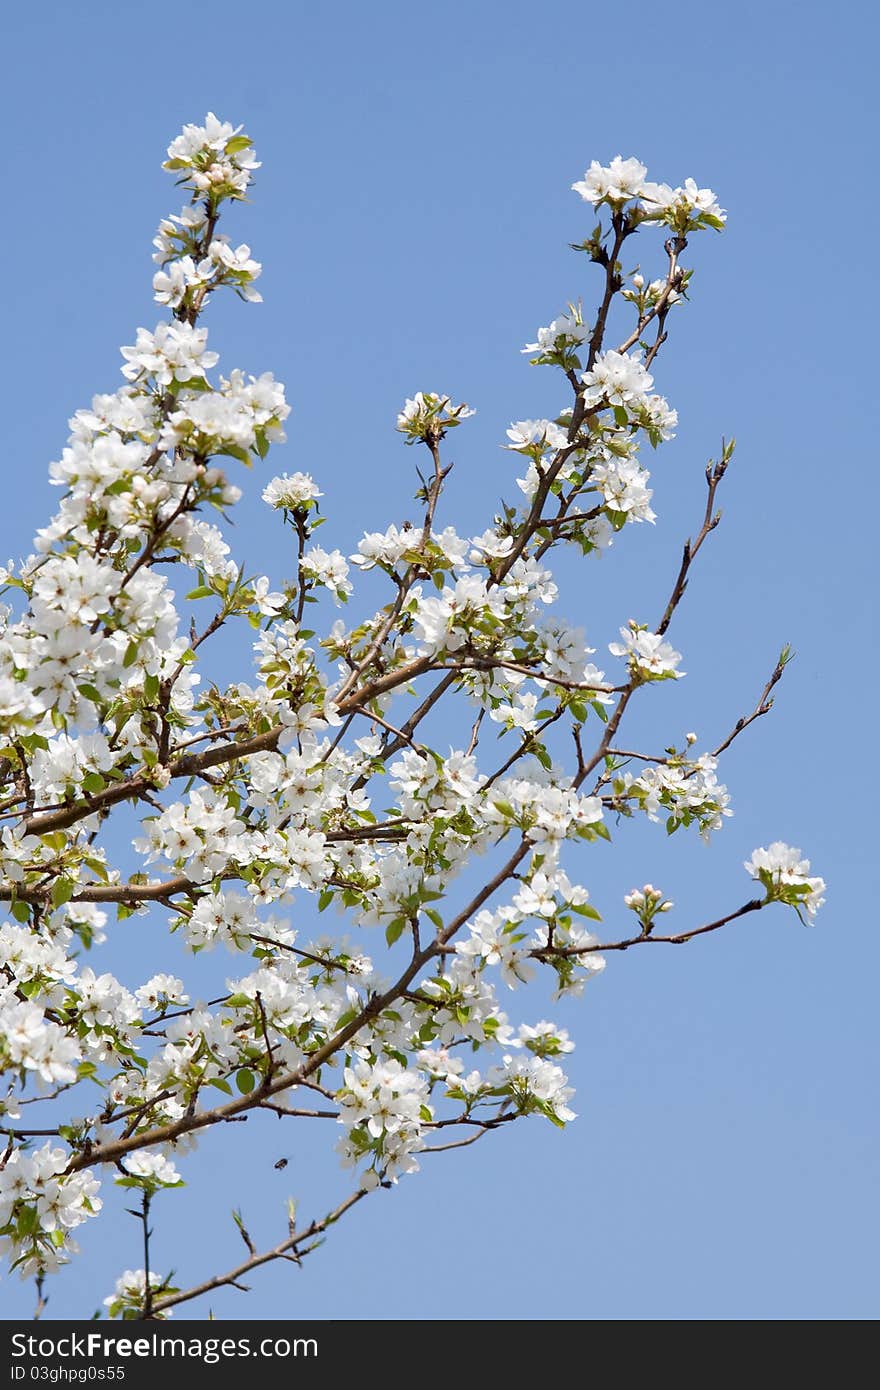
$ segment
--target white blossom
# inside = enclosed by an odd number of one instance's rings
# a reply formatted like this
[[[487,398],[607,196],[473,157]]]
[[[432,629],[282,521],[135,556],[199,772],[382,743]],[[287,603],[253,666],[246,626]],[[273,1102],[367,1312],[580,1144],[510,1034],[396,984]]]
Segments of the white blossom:
[[[449,396],[428,392],[417,392],[413,397],[407,399],[397,418],[397,429],[406,435],[408,443],[435,437],[439,438],[445,431],[459,424],[464,420],[474,415],[475,411],[465,404],[453,405]]]
[[[173,1187],[181,1184],[182,1180],[173,1163],[162,1154],[142,1151],[125,1155],[122,1161],[122,1165],[126,1173],[147,1188]]]
[[[606,201],[617,204],[637,196],[642,192],[647,169],[634,157],[624,159],[618,154],[612,160],[609,166],[601,166],[596,160],[592,161],[583,179],[573,184],[572,189],[586,201],[594,205]]]
[[[306,506],[323,495],[318,489],[311,476],[300,472],[281,475],[272,479],[262,492],[262,499],[273,508],[286,508],[292,510]]]
[[[777,840],[767,848],[756,848],[744,867],[748,873],[765,887],[769,900],[775,899],[805,911],[809,920],[813,919],[824,902],[825,881],[820,877],[809,875],[810,861],[801,857],[801,851]]]
[[[641,353],[623,353],[610,350],[597,357],[593,367],[582,375],[584,385],[583,400],[588,407],[602,403],[632,409],[646,404],[654,380],[641,361]]]
[[[609,643],[609,650],[614,656],[627,658],[631,672],[644,680],[654,680],[672,678],[678,679],[686,673],[676,670],[682,656],[661,636],[632,623],[620,629],[623,642]]]

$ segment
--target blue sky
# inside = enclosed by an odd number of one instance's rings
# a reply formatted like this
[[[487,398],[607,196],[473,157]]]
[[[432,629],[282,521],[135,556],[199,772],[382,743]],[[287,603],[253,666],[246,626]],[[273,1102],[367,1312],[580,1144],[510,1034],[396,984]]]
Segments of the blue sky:
[[[158,18],[133,5],[45,3],[11,15],[2,97],[8,194],[4,396],[6,504],[0,513],[0,556],[23,554],[56,499],[45,478],[74,410],[118,383],[118,346],[163,316],[151,300],[151,235],[178,195],[160,165],[169,138],[208,109],[248,128],[263,162],[250,207],[234,210],[225,229],[264,262],[263,305],[212,307],[209,327],[224,364],[283,378],[295,410],[270,471],[310,470],[327,494],[322,542],[351,550],[359,532],[403,519],[411,502],[411,458],[392,429],[398,404],[416,389],[447,390],[479,412],[455,437],[447,519],[481,531],[513,476],[500,446],[507,423],[559,408],[554,374],[528,367],[518,350],[570,300],[596,294],[589,265],[566,249],[593,225],[569,187],[591,160],[637,153],[657,180],[711,184],[730,213],[728,232],[693,239],[693,303],[678,319],[655,376],[682,423],[654,467],[656,529],[634,528],[601,563],[569,573],[566,609],[601,650],[630,614],[648,622],[662,609],[683,538],[702,512],[702,468],[725,434],[740,444],[723,496],[724,522],[705,553],[672,633],[689,677],[637,710],[631,736],[662,742],[694,727],[711,742],[752,706],[784,640],[798,649],[773,713],[735,746],[723,767],[737,813],[709,848],[626,826],[612,857],[583,872],[595,899],[610,908],[632,884],[655,881],[675,900],[682,930],[750,896],[741,860],[776,837],[802,847],[829,885],[827,906],[811,931],[780,908],[685,948],[619,955],[580,1001],[555,1009],[579,1044],[571,1065],[580,1118],[563,1134],[531,1121],[463,1152],[425,1160],[423,1172],[364,1204],[299,1271],[289,1266],[253,1275],[251,1295],[224,1292],[211,1302],[218,1316],[392,1318],[865,1318],[877,1316],[875,834],[874,758],[876,445],[868,412],[873,378],[867,323],[877,211],[872,125],[877,16],[867,4],[796,4],[667,7],[636,0],[617,15],[567,3],[319,4],[214,1]],[[191,1284],[242,1254],[228,1211],[239,1204],[261,1245],[283,1238],[288,1192],[317,1213],[342,1188],[327,1133],[289,1135],[277,1123],[232,1127],[203,1141],[192,1186],[157,1207],[156,1258]],[[123,1215],[84,1234],[85,1262],[53,1282],[50,1315],[89,1316],[122,1268],[141,1264],[135,1224]],[[279,578],[290,568],[285,539],[258,498],[264,479],[246,476],[235,553]],[[113,943],[113,969],[136,985],[159,937],[139,920]],[[6,1317],[30,1312],[32,1291],[9,1281],[0,1292]],[[550,1004],[513,997],[514,1017],[544,1017]]]

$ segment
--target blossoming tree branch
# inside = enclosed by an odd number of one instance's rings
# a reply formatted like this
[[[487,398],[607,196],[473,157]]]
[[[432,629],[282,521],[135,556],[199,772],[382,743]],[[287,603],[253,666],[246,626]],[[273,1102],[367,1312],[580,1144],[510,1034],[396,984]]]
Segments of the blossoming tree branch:
[[[579,993],[612,952],[687,941],[780,902],[810,921],[825,887],[798,851],[778,842],[751,855],[745,899],[670,934],[661,926],[672,903],[649,883],[597,911],[584,884],[610,826],[637,815],[710,837],[730,812],[717,761],[743,729],[767,713],[790,652],[784,649],[757,702],[716,745],[698,752],[696,734],[635,752],[624,735],[628,706],[685,673],[668,635],[700,551],[720,519],[715,500],[734,450],[708,465],[701,517],[658,609],[625,621],[600,670],[581,630],[557,611],[552,552],[572,546],[587,566],[624,531],[654,518],[642,451],[671,439],[677,415],[654,389],[654,372],[691,280],[682,260],[691,237],[726,220],[711,189],[651,183],[638,160],[616,158],[573,185],[589,215],[590,232],[577,248],[599,282],[593,313],[573,302],[523,349],[559,381],[557,417],[513,422],[504,444],[520,467],[519,496],[478,535],[461,535],[443,514],[447,436],[473,413],[441,392],[419,391],[402,406],[396,426],[417,463],[419,519],[363,536],[352,556],[317,543],[324,481],[296,471],[262,482],[268,524],[290,527],[293,576],[277,588],[232,559],[223,523],[241,495],[224,470],[261,462],[284,437],[285,391],[272,375],[220,374],[201,320],[220,291],[256,302],[260,263],[218,230],[222,211],[244,198],[257,164],[248,135],[211,115],[173,140],[166,161],[188,201],[156,234],[154,296],[168,317],[122,349],[124,385],[74,415],[69,443],[50,473],[63,498],[27,560],[4,571],[0,692],[0,1231],[10,1266],[38,1283],[77,1252],[73,1232],[101,1214],[101,1184],[129,1187],[139,1221],[132,1261],[105,1300],[110,1317],[158,1317],[273,1260],[303,1261],[325,1230],[370,1193],[417,1169],[420,1157],[474,1142],[529,1115],[562,1125],[573,1117],[562,1061],[574,1044],[552,1022],[510,1020],[510,992],[549,970],[559,995]],[[178,1202],[188,1154],[204,1130],[262,1112],[326,1127],[350,1176],[335,1210],[289,1214],[275,1246],[258,1250],[238,1212],[228,1269],[183,1271],[189,1285],[151,1259],[151,1225]],[[187,950],[187,979],[159,971],[132,991],[99,964],[113,911],[178,935]],[[232,684],[200,676],[213,635],[235,623],[251,629],[253,667]],[[202,953],[218,946],[230,954],[226,989],[205,1003]],[[388,596],[377,613],[355,600],[354,579],[376,570]],[[656,278],[644,275],[630,253],[636,239]]]

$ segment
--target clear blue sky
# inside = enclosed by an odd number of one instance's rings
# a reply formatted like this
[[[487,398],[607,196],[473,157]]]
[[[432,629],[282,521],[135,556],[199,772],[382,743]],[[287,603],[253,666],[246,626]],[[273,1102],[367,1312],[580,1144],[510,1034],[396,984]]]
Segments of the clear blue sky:
[[[877,1316],[876,804],[874,774],[876,433],[868,409],[874,386],[868,323],[876,232],[876,11],[866,3],[646,4],[598,9],[560,1],[415,4],[195,3],[160,14],[134,5],[48,1],[9,13],[3,90],[6,215],[4,422],[5,504],[0,512],[0,558],[23,553],[57,497],[44,480],[75,409],[118,384],[119,345],[163,316],[151,300],[151,238],[159,217],[178,208],[176,189],[159,165],[170,136],[209,109],[249,129],[264,163],[249,207],[234,212],[225,228],[264,262],[264,305],[217,307],[208,321],[225,365],[281,376],[294,406],[287,448],[272,457],[272,472],[305,468],[321,481],[333,520],[320,538],[350,551],[359,531],[407,515],[411,458],[391,429],[398,404],[416,389],[448,390],[480,412],[457,436],[449,518],[482,530],[511,473],[498,445],[510,420],[554,411],[559,399],[552,374],[527,367],[517,350],[570,299],[596,292],[588,265],[565,248],[591,227],[570,187],[592,158],[638,154],[654,179],[710,183],[731,213],[727,234],[694,239],[694,303],[679,319],[656,377],[682,418],[678,439],[655,460],[656,531],[634,530],[566,605],[602,647],[631,613],[649,622],[701,503],[701,468],[723,434],[737,434],[740,450],[723,499],[726,514],[673,629],[689,677],[637,715],[636,728],[661,743],[694,726],[710,740],[750,707],[784,639],[798,649],[773,714],[733,749],[724,767],[737,813],[709,849],[651,826],[626,835],[590,886],[609,907],[633,883],[654,880],[676,901],[682,929],[750,896],[741,860],[776,837],[802,847],[829,884],[828,903],[812,931],[779,908],[688,947],[615,956],[581,1001],[556,1009],[579,1042],[571,1067],[580,1118],[563,1134],[529,1121],[466,1151],[425,1160],[422,1173],[364,1204],[299,1271],[288,1265],[253,1276],[250,1296],[227,1292],[212,1300],[217,1315],[382,1318],[867,1318]],[[190,1284],[242,1254],[228,1211],[239,1203],[261,1245],[283,1238],[288,1191],[316,1212],[341,1189],[330,1134],[289,1135],[274,1124],[235,1126],[204,1141],[191,1188],[156,1205],[156,1258]],[[122,1268],[141,1264],[135,1223],[123,1216],[84,1232],[85,1261],[51,1284],[51,1316],[89,1316]],[[238,555],[282,578],[290,562],[250,475],[235,541]],[[113,969],[134,986],[156,965],[157,933],[138,919],[114,945]],[[5,1317],[30,1313],[33,1295],[12,1280],[0,1286]],[[516,1017],[542,1017],[546,1001],[511,1000]]]

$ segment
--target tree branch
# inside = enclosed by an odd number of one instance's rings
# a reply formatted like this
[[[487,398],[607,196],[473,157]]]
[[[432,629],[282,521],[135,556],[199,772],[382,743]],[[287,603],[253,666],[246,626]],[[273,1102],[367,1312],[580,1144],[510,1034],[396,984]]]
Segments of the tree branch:
[[[354,1193],[321,1220],[311,1222],[303,1231],[296,1231],[276,1246],[259,1254],[254,1254],[230,1271],[213,1277],[186,1290],[153,1300],[152,1315],[163,1313],[174,1307],[225,1286],[238,1284],[242,1277],[265,1264],[284,1258],[293,1258],[298,1263],[310,1250],[299,1250],[301,1244],[321,1234],[350,1210],[367,1194],[362,1189]]]

